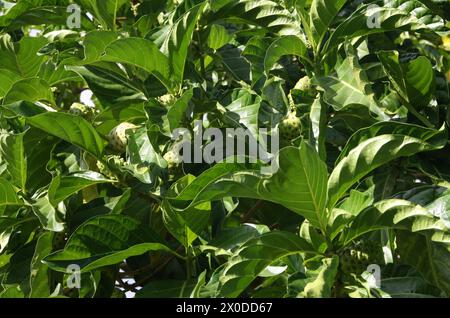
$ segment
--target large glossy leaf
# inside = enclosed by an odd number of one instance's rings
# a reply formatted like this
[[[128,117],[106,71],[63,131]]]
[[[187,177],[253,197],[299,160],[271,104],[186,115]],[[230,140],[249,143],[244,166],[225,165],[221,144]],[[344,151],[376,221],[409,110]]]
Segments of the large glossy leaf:
[[[8,10],[6,14],[0,17],[0,27],[2,27],[6,30],[16,30],[22,26],[33,25],[37,25],[45,23],[56,25],[65,26],[68,16],[67,7],[70,3],[66,0],[62,0],[58,2],[50,1],[28,0],[22,0]]]
[[[102,55],[101,60],[106,61],[132,64],[156,75],[163,83],[167,85],[167,81],[170,75],[169,63],[167,57],[159,51],[158,47],[152,42],[148,40],[140,38],[126,38],[117,40],[109,44],[105,49],[105,53]]]
[[[395,30],[403,30],[407,29],[412,30],[422,29],[427,27],[419,22],[416,17],[409,12],[394,8],[384,7],[382,6],[372,7],[371,11],[368,10],[369,5],[363,5],[342,23],[337,28],[330,36],[322,50],[322,52],[332,52],[331,48],[332,48],[342,43],[346,40],[361,36],[385,32]]]
[[[98,158],[103,152],[104,144],[102,140],[90,123],[83,119],[83,118],[68,114],[62,113],[50,112],[28,118],[27,120],[29,124],[59,138],[60,138],[81,148],[89,152]]]
[[[26,131],[23,140],[23,144],[25,152],[24,154],[27,162],[27,184],[26,182],[27,191],[34,191],[44,186],[48,185],[51,179],[51,173],[46,169],[51,156],[51,150],[58,141],[58,139],[49,135],[39,129],[31,128]]]
[[[326,136],[327,114],[327,105],[323,102],[322,98],[319,94],[312,104],[310,114],[309,113],[311,123],[310,134],[310,142],[314,147],[319,155],[319,156],[324,162],[326,159],[326,153],[325,144]]]
[[[230,72],[237,81],[241,81],[250,82],[250,66],[246,59],[242,55],[241,49],[233,45],[226,45],[220,49],[216,52],[228,72]]]
[[[389,52],[382,51],[377,54],[394,88],[401,97],[412,106],[415,108],[420,108],[428,106],[435,88],[435,75],[431,63],[427,58],[423,56],[404,64],[399,64],[399,56],[397,51]]]
[[[342,159],[332,172],[328,181],[328,191],[329,201],[328,205],[331,209],[345,193],[350,188],[363,177],[376,168],[394,159],[406,156],[410,156],[419,152],[433,150],[442,148],[446,143],[446,131],[442,130],[440,134],[438,134],[432,139],[427,141],[406,135],[394,134],[386,134],[371,138],[361,143],[355,148],[351,150],[347,156]]]
[[[437,0],[384,0],[383,7],[392,8],[396,8],[405,12],[409,13],[417,18],[418,22],[422,25],[424,25],[432,30],[438,31],[442,29],[446,21],[439,16],[445,16],[439,5],[444,5],[445,1]]]
[[[167,130],[171,133],[180,126],[181,122],[185,118],[187,109],[188,109],[189,103],[192,98],[193,94],[193,90],[191,89],[183,93],[183,95],[178,99],[177,99],[175,103],[168,108],[166,118],[167,116],[167,122],[166,126]]]
[[[402,261],[415,267],[422,275],[426,280],[435,286],[439,287],[448,297],[450,294],[450,270],[449,266],[450,262],[450,251],[449,244],[444,244],[433,242],[431,241],[430,237],[416,234],[406,231],[400,231],[397,235],[397,242],[400,256]]]
[[[62,201],[77,192],[92,185],[100,183],[107,183],[113,181],[106,178],[102,175],[96,172],[92,171],[86,171],[72,174],[67,176],[56,176],[52,181],[49,187],[48,193],[50,202],[54,205]]]
[[[211,6],[212,11],[215,12],[207,19],[208,23],[224,20],[239,21],[267,29],[269,31],[281,35],[298,34],[298,25],[291,13],[275,1],[263,0],[226,0],[224,1],[214,1]]]
[[[128,1],[124,0],[112,0],[108,1],[96,0],[77,0],[76,2],[80,3],[83,8],[89,8],[90,10],[105,29],[110,29],[115,30],[116,26],[116,19],[117,11]]]
[[[0,178],[0,208],[1,206],[12,205],[21,205],[22,203],[17,195],[15,190],[11,183],[3,178]]]
[[[145,99],[145,90],[141,87],[138,82],[131,80],[123,70],[111,63],[102,62],[83,66],[67,66],[68,69],[72,70],[84,78],[95,95],[103,105],[112,107],[114,106],[122,108],[124,104],[126,105],[132,103],[142,103]]]
[[[326,0],[312,0],[309,16],[309,26],[311,30],[311,34],[312,38],[310,40],[314,48],[317,49],[319,48],[321,44],[323,39],[327,32],[329,27],[337,15],[340,10],[347,1],[345,0],[328,1]]]
[[[391,134],[405,135],[426,141],[441,133],[440,131],[433,129],[411,124],[393,121],[389,122],[380,122],[359,130],[351,136],[347,143],[341,152],[337,161],[338,162],[343,158],[348,155],[351,150],[355,148],[361,143],[371,138],[378,136],[378,135]]]
[[[339,258],[336,255],[332,258],[326,258],[322,260],[322,266],[319,267],[317,277],[313,281],[306,284],[305,288],[302,294],[304,297],[313,298],[327,298],[331,297],[331,291],[335,283],[336,276],[338,271]]]
[[[275,261],[283,257],[300,252],[314,252],[312,246],[303,239],[291,233],[278,231],[274,231],[262,235],[246,242],[228,261],[219,280],[219,288],[217,296],[224,297],[236,297],[240,295],[263,270]]]
[[[0,99],[4,97],[5,95],[10,89],[14,83],[21,79],[20,75],[19,75],[14,72],[10,70],[6,69],[2,68],[4,69],[0,69]]]
[[[241,54],[250,62],[251,66],[252,78],[252,82],[255,83],[264,75],[264,62],[266,53],[268,48],[273,40],[272,38],[268,37],[261,37],[255,36],[248,41],[245,48]]]
[[[182,244],[186,247],[191,246],[194,241],[207,226],[210,218],[211,206],[210,202],[205,202],[185,210],[178,210],[165,202],[163,202],[163,220],[166,227],[171,234]]]
[[[63,231],[64,225],[60,219],[54,206],[50,202],[48,196],[42,196],[34,201],[32,204],[32,208],[34,213],[38,218],[43,228],[50,231],[59,232]]]
[[[161,47],[161,51],[168,56],[170,63],[170,67],[171,77],[176,83],[180,84],[184,77],[184,71],[188,50],[197,21],[205,6],[205,3],[200,3],[192,8],[177,20],[174,24],[169,27],[168,31],[165,35],[165,39]]]
[[[220,48],[226,44],[230,42],[230,40],[234,37],[230,34],[229,34],[226,28],[222,26],[217,24],[213,24],[210,28],[210,32],[209,33],[207,42],[209,47],[215,50],[219,49]]]
[[[165,245],[151,232],[137,220],[123,215],[116,214],[95,217],[82,224],[71,236],[63,250],[47,256],[44,260],[52,269],[64,272],[69,264],[76,264],[80,266],[83,273],[89,271],[102,267],[114,264],[120,263],[126,258],[143,254],[146,252],[156,250],[175,253]]]
[[[84,59],[79,63],[83,64],[87,64],[95,62],[99,60],[105,51],[106,47],[111,43],[116,40],[118,36],[116,32],[103,30],[95,30],[86,34],[83,41],[84,51]]]
[[[265,55],[264,64],[264,69],[267,74],[270,70],[281,57],[287,55],[294,55],[300,57],[300,59],[306,58],[307,49],[305,45],[299,37],[294,35],[289,35],[278,38],[270,44]]]
[[[442,243],[450,243],[450,227],[446,225],[444,221],[431,213],[425,208],[405,200],[393,199],[376,202],[374,205],[367,208],[355,217],[349,228],[345,233],[342,244],[346,245],[360,236],[373,231],[385,228],[393,228],[415,232],[426,236],[433,241]]]
[[[23,37],[21,41],[15,47],[12,42],[7,40],[0,45],[0,69],[6,69],[18,75],[23,78],[33,77],[36,76],[42,63],[46,60],[45,56],[37,54],[40,48],[44,46],[48,41],[42,37],[35,38],[31,37]]]
[[[6,165],[6,170],[10,176],[14,185],[26,192],[38,188],[47,184],[50,176],[46,169],[46,166],[50,158],[50,151],[54,145],[54,141],[51,137],[41,134],[37,129],[28,129],[27,131],[19,134],[0,134],[0,152]]]
[[[374,112],[378,112],[378,108],[365,71],[360,66],[357,57],[351,50],[348,50],[347,56],[336,68],[336,73],[318,79],[321,87],[324,91],[323,97],[325,102],[331,105],[336,110],[340,110],[353,104],[360,104],[365,106]]]
[[[177,196],[174,200],[193,200],[191,206],[201,202],[218,199],[226,196],[249,197],[275,202],[280,204],[305,217],[316,227],[325,229],[328,218],[326,208],[327,197],[326,190],[327,171],[326,166],[320,159],[313,148],[303,143],[300,148],[288,147],[282,149],[276,162],[279,166],[278,170],[270,176],[263,176],[255,171],[242,171],[242,167],[237,164],[219,164],[207,171],[196,179]]]
[[[49,102],[53,105],[55,104],[53,94],[48,83],[42,79],[36,78],[28,78],[17,81],[13,84],[5,95],[3,101],[3,105],[10,104],[19,101],[29,101],[27,102],[45,101]]]
[[[51,86],[55,85],[62,82],[77,81],[81,79],[78,74],[70,70],[66,70],[64,65],[57,65],[50,61],[41,64],[41,66],[39,70],[38,77],[43,80]]]
[[[24,138],[25,132],[20,134],[0,134],[0,151],[2,158],[6,164],[6,169],[11,178],[12,183],[20,189],[24,191],[26,190],[27,172],[27,164],[24,146]]]
[[[48,266],[40,261],[46,256],[51,253],[52,249],[52,244],[53,234],[50,232],[44,232],[38,239],[36,244],[35,251],[31,263],[30,286],[31,288],[29,296],[31,298],[42,298],[47,297],[51,294],[50,287],[50,276],[48,272]]]
[[[260,97],[253,94],[248,90],[240,90],[234,92],[231,103],[225,107],[226,111],[222,116],[225,123],[231,127],[238,128],[243,128],[248,129],[254,139],[257,140],[259,139],[258,132],[258,118],[261,100]]]

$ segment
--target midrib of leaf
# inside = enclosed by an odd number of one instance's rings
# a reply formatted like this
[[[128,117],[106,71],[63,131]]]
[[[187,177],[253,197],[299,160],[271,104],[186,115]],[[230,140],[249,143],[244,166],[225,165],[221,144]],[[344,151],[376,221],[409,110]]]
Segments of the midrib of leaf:
[[[302,169],[304,173],[306,179],[306,183],[308,187],[312,200],[313,206],[314,204],[315,212],[314,210],[315,213],[321,228],[321,230],[325,231],[326,228],[323,223],[320,215],[321,211],[319,209],[318,205],[316,201],[317,200],[316,196],[315,196],[312,188],[311,187],[310,181],[304,165],[302,165]]]
[[[26,160],[24,152],[23,137],[22,138],[21,146],[19,151],[21,160],[20,159],[21,183],[22,189],[25,193],[26,191],[26,184],[25,186],[26,180]],[[23,161],[22,159],[23,157]]]
[[[115,0],[114,7],[113,20],[112,24],[114,33],[116,30],[116,20],[117,10],[118,0]]]

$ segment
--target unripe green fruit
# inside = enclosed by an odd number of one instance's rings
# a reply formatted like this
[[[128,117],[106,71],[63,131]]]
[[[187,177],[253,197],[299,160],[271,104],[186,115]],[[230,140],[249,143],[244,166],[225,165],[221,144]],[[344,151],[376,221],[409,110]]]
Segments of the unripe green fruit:
[[[92,119],[92,118],[94,114],[95,113],[93,108],[80,103],[74,103],[70,106],[69,113],[79,116],[89,120]]]
[[[172,149],[170,150],[164,154],[163,159],[166,160],[167,164],[167,168],[169,176],[169,180],[174,180],[181,176],[183,174],[182,165],[182,160],[181,156]]]
[[[128,129],[135,129],[139,127],[135,125],[127,122],[125,122],[120,124],[111,130],[111,131],[108,135],[109,143],[110,141],[110,146],[116,151],[120,153],[123,153],[126,149],[126,148],[128,141],[126,133]]]
[[[310,96],[315,96],[316,92],[315,88],[312,85],[311,80],[309,76],[304,76],[297,82],[293,89],[294,91],[297,90],[302,92]]]
[[[161,96],[156,99],[164,106],[170,106],[176,101],[176,97],[174,95],[170,94],[166,94],[166,95]]]
[[[281,145],[286,145],[290,144],[291,141],[297,138],[301,135],[301,122],[300,118],[296,116],[296,112],[294,111],[290,111],[286,118],[281,121],[278,128],[279,128],[280,141]]]

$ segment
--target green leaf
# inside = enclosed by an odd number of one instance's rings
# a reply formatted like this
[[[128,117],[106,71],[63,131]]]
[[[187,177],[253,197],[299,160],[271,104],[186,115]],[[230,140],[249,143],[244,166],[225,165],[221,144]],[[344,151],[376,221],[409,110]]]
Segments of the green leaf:
[[[220,231],[215,238],[206,245],[200,248],[207,250],[213,248],[216,254],[223,253],[227,256],[233,250],[237,249],[249,240],[260,235],[261,234],[269,231],[269,229],[265,226],[262,228],[252,224],[245,224],[241,226],[234,228],[226,228]]]
[[[216,50],[229,43],[233,37],[232,35],[228,33],[227,29],[221,25],[217,24],[213,24],[210,28],[210,32],[209,33],[207,42],[208,46],[214,50]]]
[[[0,69],[0,99],[3,98],[10,89],[14,83],[21,79],[19,75],[12,71],[7,69]]]
[[[29,124],[48,133],[75,145],[87,151],[96,157],[100,157],[103,151],[104,145],[103,141],[91,124],[81,117],[63,113],[50,112],[28,118],[27,120]]]
[[[104,183],[109,183],[113,181],[104,177],[99,173],[92,171],[85,171],[76,173],[66,176],[61,176],[59,175],[54,178],[50,184],[48,191],[49,201],[54,205],[62,201],[81,190],[95,184]]]
[[[273,231],[262,235],[246,242],[228,261],[219,280],[220,284],[219,292],[217,296],[230,298],[239,296],[265,268],[274,262],[286,256],[297,253],[304,252],[311,252],[315,253],[313,248],[303,239],[291,233],[278,231]]]
[[[53,94],[48,83],[42,79],[36,78],[27,78],[16,82],[12,85],[6,94],[3,100],[3,105],[7,105],[19,101],[29,101],[27,102],[45,101],[49,102],[53,105],[55,105]]]
[[[107,46],[111,43],[116,40],[118,36],[116,32],[101,30],[95,30],[86,34],[83,41],[84,51],[84,59],[79,64],[87,64],[96,62],[100,60]]]
[[[53,236],[51,232],[44,232],[38,239],[36,245],[34,254],[31,262],[30,275],[30,283],[31,289],[29,297],[32,298],[42,298],[47,297],[51,294],[50,287],[50,278],[47,265],[41,262],[43,258],[52,252],[52,242]]]
[[[309,220],[314,227],[325,229],[328,217],[326,208],[327,196],[326,191],[327,169],[325,163],[321,161],[314,149],[303,142],[300,148],[288,147],[281,149],[279,157],[275,159],[280,168],[270,176],[263,176],[255,171],[245,170],[238,164],[219,164],[202,174],[181,192],[179,196],[172,198],[178,201],[193,200],[190,206],[194,206],[198,203],[230,196],[255,198],[278,203],[293,211]]]
[[[328,206],[331,209],[346,192],[357,182],[363,177],[375,169],[390,161],[400,157],[410,156],[420,152],[439,149],[446,145],[446,130],[442,130],[434,138],[427,141],[406,135],[392,134],[386,134],[371,138],[361,143],[350,151],[348,155],[341,160],[332,172],[328,181],[328,195],[329,199]]]
[[[193,7],[183,15],[173,24],[169,28],[167,33],[165,33],[165,39],[161,47],[161,51],[169,58],[171,79],[180,85],[184,78],[184,71],[188,50],[196,24],[206,4],[205,1]]]
[[[250,81],[250,66],[248,62],[242,55],[241,49],[233,45],[227,45],[219,49],[216,53],[220,58],[224,66],[230,74],[232,74],[236,81],[243,81],[249,83]]]
[[[47,136],[43,136],[36,129],[30,129],[20,134],[0,134],[0,152],[6,165],[6,170],[9,174],[14,185],[26,192],[31,191],[39,187],[46,185],[50,176],[46,169],[46,166],[50,158],[50,151],[54,144],[53,140]]]
[[[0,69],[6,69],[16,74],[22,78],[28,78],[36,76],[42,63],[48,58],[42,55],[38,55],[38,51],[49,42],[43,37],[23,37],[15,47],[12,42],[7,40],[2,44],[0,43]]]
[[[101,56],[101,60],[105,61],[131,64],[141,68],[150,73],[154,74],[163,84],[168,85],[167,81],[170,75],[169,61],[165,55],[161,53],[156,45],[152,42],[148,40],[140,38],[126,38],[117,40],[109,44],[105,49],[105,53]]]
[[[62,82],[71,81],[79,81],[81,76],[72,71],[66,70],[64,65],[57,65],[51,61],[47,61],[40,66],[38,77],[40,78],[51,86],[55,85]]]
[[[345,234],[342,241],[345,246],[362,235],[370,232],[386,228],[406,230],[428,236],[430,240],[442,243],[450,243],[450,229],[443,220],[433,215],[425,208],[405,200],[393,199],[389,199],[378,202],[367,208],[355,217]]]
[[[412,124],[393,121],[389,122],[380,122],[361,129],[352,135],[343,149],[336,162],[338,162],[343,158],[349,154],[349,152],[363,142],[371,138],[381,135],[389,134],[404,135],[412,137],[426,141],[441,133],[438,130],[424,127]]]
[[[189,103],[193,96],[193,89],[188,89],[190,90],[185,91],[181,97],[175,101],[175,103],[169,107],[166,115],[167,119],[167,130],[171,133],[177,128],[179,128],[182,121],[186,115],[187,110],[189,105]]]
[[[267,75],[277,61],[283,56],[288,55],[294,55],[299,57],[303,59],[307,57],[306,53],[307,49],[305,45],[299,37],[294,35],[287,35],[279,38],[271,43],[267,50],[264,61],[264,68]]]
[[[327,114],[327,106],[322,100],[321,96],[318,95],[311,106],[310,117],[311,125],[310,140],[310,144],[313,145],[319,156],[324,162],[326,159],[326,153],[325,144],[326,136]]]
[[[424,25],[420,24],[416,17],[410,12],[403,11],[396,8],[390,8],[381,6],[373,7],[371,11],[368,10],[369,4],[363,5],[358,9],[332,32],[329,38],[323,48],[321,52],[332,54],[333,52],[332,48],[346,41],[354,38],[377,33],[383,33],[394,30],[417,30],[423,28],[428,28]]]
[[[81,268],[81,272],[86,272],[109,265],[120,263],[126,258],[143,254],[149,251],[155,251],[157,250],[177,254],[160,242],[160,240],[143,225],[135,219],[119,214],[94,217],[82,224],[71,236],[66,244],[64,250],[54,253],[44,258],[44,261],[54,270],[65,272],[67,264],[78,264]]]
[[[209,202],[205,202],[185,210],[178,210],[168,204],[167,201],[163,201],[162,210],[163,208],[163,220],[167,229],[178,241],[186,247],[190,246],[193,242],[201,233],[208,224],[210,217],[211,205]]]
[[[321,0],[313,0],[311,6],[309,16],[310,21],[309,22],[312,37],[310,40],[316,52],[320,48],[322,41],[328,30],[329,26],[330,26],[340,10],[344,5],[348,1],[344,0],[337,0],[333,1]]]
[[[417,109],[418,109],[428,106],[435,89],[435,74],[431,63],[426,57],[422,56],[405,64],[400,64],[399,60],[398,51],[393,51],[389,52],[383,51],[378,53],[378,56],[394,88],[401,97],[412,106]]]
[[[291,13],[278,3],[276,1],[260,0],[224,0],[222,1],[214,1],[211,5],[211,9],[213,12],[207,21],[207,23],[212,23],[223,20],[238,23],[245,23],[262,28],[267,32],[271,32],[280,35],[297,34],[299,26]]]
[[[247,43],[245,48],[241,54],[250,62],[251,66],[252,78],[252,82],[255,83],[259,80],[264,76],[264,62],[266,53],[273,39],[269,37],[263,37],[255,36],[250,39]]]
[[[449,266],[450,262],[450,249],[448,244],[445,245],[440,243],[432,242],[429,237],[405,231],[400,231],[397,235],[397,242],[400,256],[403,261],[415,267],[422,275],[426,280],[435,286],[439,287],[448,297],[450,294],[450,270]]]
[[[83,8],[89,8],[91,13],[93,13],[104,29],[109,29],[116,30],[116,18],[117,12],[124,4],[128,2],[127,0],[112,0],[108,1],[98,0],[78,0]]]
[[[307,241],[314,247],[317,252],[323,253],[325,252],[328,246],[324,236],[319,233],[315,228],[313,228],[308,220],[305,220],[302,224],[300,228],[299,235]]]
[[[326,191],[327,169],[325,163],[321,161],[318,155],[314,149],[304,142],[299,149],[289,147],[282,150],[279,157],[280,168],[274,175],[266,180],[262,179],[258,185],[258,197],[281,204],[295,212],[303,216],[310,221],[312,225],[324,229],[328,218],[328,214],[326,209],[327,197]]]
[[[65,26],[68,17],[67,8],[68,2],[64,3],[65,2],[60,3],[47,1],[33,0],[22,0],[7,11],[7,12],[4,16],[0,16],[0,27],[4,27],[4,30],[17,30],[23,26],[32,25],[38,25],[46,23],[56,25]],[[55,4],[59,4],[64,6],[55,6]]]
[[[34,213],[38,218],[41,223],[43,228],[49,230],[49,231],[60,232],[64,230],[64,224],[60,221],[56,210],[49,201],[48,196],[44,196],[32,202],[32,208]]]
[[[233,92],[232,103],[226,106],[226,112],[222,116],[222,120],[227,124],[235,128],[241,128],[248,129],[254,139],[255,140],[259,140],[258,129],[258,119],[261,100],[260,96],[254,95],[251,91],[244,89]]]
[[[337,276],[339,260],[338,256],[334,256],[331,258],[326,258],[322,260],[322,265],[319,269],[319,271],[315,280],[306,284],[305,288],[302,294],[308,298],[327,298],[331,297],[331,291],[335,283],[336,276]]]
[[[0,207],[10,205],[22,205],[22,203],[17,195],[15,190],[10,182],[0,177]]]
[[[24,137],[25,133],[24,133],[14,135],[12,134],[0,134],[0,153],[2,158],[6,163],[6,169],[11,178],[11,182],[16,186],[23,191],[26,191],[27,171],[27,162],[25,153],[24,142]]]
[[[336,73],[318,79],[320,85],[324,92],[323,98],[325,102],[331,105],[334,109],[338,111],[353,104],[360,104],[365,106],[374,112],[379,113],[378,108],[365,71],[359,65],[357,57],[350,48],[347,53],[347,57],[336,67]]]
[[[131,80],[125,72],[114,64],[105,62],[100,63],[95,63],[95,65],[77,66],[66,66],[68,70],[72,70],[84,78],[92,91],[102,104],[108,107],[125,108],[124,105],[142,103],[145,99],[145,91],[136,80]]]

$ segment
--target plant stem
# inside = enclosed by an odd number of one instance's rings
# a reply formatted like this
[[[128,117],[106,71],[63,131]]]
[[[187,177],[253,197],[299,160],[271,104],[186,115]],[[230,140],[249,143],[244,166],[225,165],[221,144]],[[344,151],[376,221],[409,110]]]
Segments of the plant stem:
[[[190,246],[189,246],[187,247],[186,248],[186,273],[188,281],[192,276],[193,278],[193,260]]]

